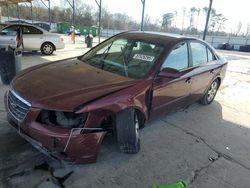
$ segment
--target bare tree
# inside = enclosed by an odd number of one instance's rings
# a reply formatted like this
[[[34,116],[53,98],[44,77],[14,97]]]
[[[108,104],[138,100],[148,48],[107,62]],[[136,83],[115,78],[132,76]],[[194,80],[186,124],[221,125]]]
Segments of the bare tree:
[[[210,32],[214,32],[217,27],[217,35],[223,28],[224,30],[224,25],[227,20],[223,14],[217,13],[215,9],[212,8],[211,12],[210,19],[208,26],[208,30],[210,30]],[[204,7],[203,10],[203,11],[207,17],[208,10],[208,7]]]
[[[217,27],[217,35],[223,28],[224,30],[224,25],[227,20],[227,18],[225,18],[222,14],[218,14],[214,17],[217,19],[215,19]]]
[[[235,35],[236,36],[238,36],[241,30],[242,26],[242,22],[240,21],[239,21],[236,28]]]
[[[247,24],[245,36],[248,37],[250,34],[250,22]]]
[[[175,26],[176,27],[177,27],[177,23],[178,13],[176,10],[174,13]]]
[[[199,8],[197,9],[197,13],[196,26],[196,30],[198,30],[199,18],[201,9]]]
[[[195,7],[190,8],[190,9],[189,13],[190,11],[189,19],[190,23],[189,28],[194,28],[194,16],[197,10]]]
[[[182,33],[184,29],[185,18],[186,12],[186,8],[183,8],[182,12],[183,11],[182,24]]]
[[[172,13],[167,13],[163,15],[162,22],[162,27],[168,31],[169,29],[172,25],[174,17],[174,14]]]

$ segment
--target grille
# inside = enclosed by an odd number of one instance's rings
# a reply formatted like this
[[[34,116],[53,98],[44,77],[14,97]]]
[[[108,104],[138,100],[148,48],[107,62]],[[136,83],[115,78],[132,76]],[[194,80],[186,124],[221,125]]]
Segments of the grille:
[[[19,121],[23,121],[31,105],[26,101],[20,97],[15,93],[13,91],[9,91],[8,96],[8,106],[9,110],[16,120],[17,119]]]

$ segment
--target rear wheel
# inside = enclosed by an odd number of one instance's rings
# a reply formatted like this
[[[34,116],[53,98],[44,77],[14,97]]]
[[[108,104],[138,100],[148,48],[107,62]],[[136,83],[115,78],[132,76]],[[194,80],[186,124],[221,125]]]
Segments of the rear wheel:
[[[219,83],[218,79],[217,79],[213,81],[206,93],[201,99],[199,102],[204,105],[206,105],[212,103],[215,97],[219,87]]]
[[[116,116],[116,130],[118,142],[120,149],[122,152],[130,154],[134,154],[139,152],[140,148],[139,128],[139,124],[140,124],[139,120],[138,115],[134,109],[127,109],[123,111],[118,113]]]
[[[9,51],[8,52],[2,51],[0,53],[0,76],[3,84],[8,85],[6,84],[10,84],[10,83],[15,76],[16,74],[15,56],[14,56],[13,52]]]
[[[47,42],[43,44],[42,43],[41,50],[42,54],[47,55],[51,55],[54,51],[54,47],[52,43]]]

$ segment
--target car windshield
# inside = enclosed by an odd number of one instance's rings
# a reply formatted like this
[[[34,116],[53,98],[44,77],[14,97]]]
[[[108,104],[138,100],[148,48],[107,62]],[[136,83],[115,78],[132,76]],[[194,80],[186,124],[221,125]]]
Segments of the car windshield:
[[[120,75],[132,78],[138,79],[142,78],[146,75],[156,62],[162,52],[164,47],[161,45],[143,41],[127,39],[119,38],[117,39],[111,39],[101,44],[92,50],[91,50],[80,59],[86,63],[106,71],[112,72]]]

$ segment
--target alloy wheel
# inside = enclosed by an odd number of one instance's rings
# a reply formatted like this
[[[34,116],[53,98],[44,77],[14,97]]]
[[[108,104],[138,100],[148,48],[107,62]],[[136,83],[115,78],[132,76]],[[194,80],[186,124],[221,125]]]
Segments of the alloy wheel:
[[[139,120],[137,115],[135,112],[135,119],[134,117],[135,125],[135,130],[136,128],[135,132],[136,130],[136,137],[139,138]]]
[[[51,54],[53,51],[53,46],[50,44],[46,44],[43,46],[43,50],[45,54]]]
[[[216,94],[218,88],[218,84],[217,81],[214,81],[211,85],[208,91],[207,96],[207,101],[209,102],[213,100]]]

